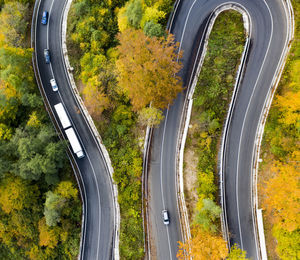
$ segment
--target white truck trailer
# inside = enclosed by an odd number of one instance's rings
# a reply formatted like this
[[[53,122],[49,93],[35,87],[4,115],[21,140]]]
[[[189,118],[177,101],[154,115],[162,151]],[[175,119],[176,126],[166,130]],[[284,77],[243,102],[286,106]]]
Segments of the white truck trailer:
[[[84,154],[82,148],[76,135],[73,128],[72,127],[67,129],[66,128],[65,132],[70,143],[73,151],[77,156],[79,158],[83,158],[84,156]]]
[[[68,116],[67,115],[67,114],[62,104],[63,103],[57,103],[59,104],[54,105],[54,107],[58,116],[63,127],[65,129],[71,126],[71,124]]]

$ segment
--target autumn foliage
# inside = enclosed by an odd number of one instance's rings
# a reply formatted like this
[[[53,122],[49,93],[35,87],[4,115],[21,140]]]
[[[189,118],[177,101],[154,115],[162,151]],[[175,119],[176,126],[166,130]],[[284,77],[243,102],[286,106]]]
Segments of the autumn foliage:
[[[33,0],[12,1],[0,1],[0,259],[32,259],[36,260],[53,259],[75,259],[78,254],[80,235],[81,205],[78,193],[66,155],[64,142],[59,141],[46,112],[36,84],[32,67],[32,49],[28,47],[30,37],[25,33],[29,33],[30,16],[32,9]],[[46,203],[48,192],[57,196],[62,197],[59,210],[51,210],[54,203]],[[54,214],[56,221],[52,222],[53,226],[48,225],[46,220]]]
[[[265,218],[269,220],[266,237],[276,245],[276,251],[277,255],[272,251],[267,252],[274,258],[279,256],[282,259],[300,259],[300,170],[300,113],[300,79],[299,75],[300,71],[300,21],[299,17],[300,7],[299,1],[293,0],[292,2],[295,14],[295,39],[292,45],[290,53],[271,108],[265,128],[261,157],[262,159],[260,176],[263,176],[264,180],[261,186],[262,206],[265,210]]]
[[[192,230],[192,239],[191,239],[185,243],[179,242],[179,249],[177,255],[177,259],[182,260],[187,259],[191,257],[196,260],[205,260],[209,259],[214,260],[224,259],[228,254],[228,250],[226,244],[226,242],[221,236],[213,234],[209,231],[205,231],[200,227],[195,226]]]
[[[156,108],[166,108],[173,100],[182,89],[182,83],[179,76],[176,76],[181,68],[177,53],[178,45],[174,43],[174,36],[170,35],[165,40],[164,38],[148,37],[140,30],[128,29],[118,36],[120,43],[118,47],[120,56],[116,63],[119,74],[118,78],[120,87],[129,97],[134,110],[138,111],[150,104]]]
[[[271,171],[273,172],[274,176],[267,181],[266,184],[265,193],[266,197],[264,201],[267,206],[266,208],[268,212],[268,214],[272,214],[274,222],[281,228],[285,229],[291,232],[295,230],[300,227],[300,209],[299,205],[300,191],[299,184],[300,176],[299,165],[295,162],[300,161],[300,154],[298,151],[296,156],[290,159],[290,164],[285,164],[278,162],[272,167]]]

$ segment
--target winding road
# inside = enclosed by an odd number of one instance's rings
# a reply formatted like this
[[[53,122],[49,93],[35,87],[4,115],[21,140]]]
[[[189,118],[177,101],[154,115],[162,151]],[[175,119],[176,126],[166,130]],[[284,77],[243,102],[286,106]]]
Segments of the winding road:
[[[165,119],[158,128],[153,130],[149,160],[149,200],[148,205],[151,255],[154,259],[175,259],[178,248],[178,241],[183,240],[179,218],[177,181],[176,174],[177,170],[178,140],[183,110],[199,58],[202,54],[206,26],[209,21],[210,14],[219,6],[233,3],[239,6],[248,13],[250,20],[250,46],[243,74],[239,84],[227,127],[228,131],[225,136],[223,166],[223,202],[225,217],[225,225],[229,232],[230,244],[238,243],[242,249],[247,251],[247,256],[253,259],[261,259],[259,245],[257,238],[252,197],[254,154],[256,135],[260,118],[265,108],[265,103],[268,92],[274,84],[280,66],[284,60],[284,55],[289,43],[288,30],[289,22],[284,0],[237,0],[233,1],[217,0],[179,0],[171,19],[170,30],[180,44],[180,49],[184,51],[183,60],[183,68],[181,75],[187,88],[164,113]],[[163,209],[168,209],[170,216],[170,225],[164,226],[161,213]]]
[[[223,172],[224,176],[223,191],[226,226],[230,234],[230,244],[238,243],[247,252],[247,256],[256,259],[260,259],[253,215],[252,189],[254,148],[257,129],[261,114],[264,109],[267,93],[274,83],[278,67],[288,43],[288,19],[283,0],[236,0],[232,2],[247,10],[251,21],[250,46],[245,69],[228,123],[228,130],[225,138]],[[78,172],[77,176],[83,202],[83,220],[80,259],[113,259],[115,218],[112,181],[101,150],[71,87],[62,51],[62,18],[67,0],[41,0],[36,3],[36,18],[33,37],[35,53],[36,75],[49,112],[60,135],[65,137],[53,106],[60,102],[64,104],[86,156],[79,160],[70,152],[72,165]],[[183,240],[178,212],[176,168],[179,132],[183,110],[194,73],[194,69],[202,53],[205,30],[208,18],[215,8],[228,2],[224,0],[179,0],[171,20],[170,28],[184,53],[182,62],[184,66],[181,75],[187,88],[165,112],[165,119],[159,127],[153,131],[149,164],[149,209],[151,237],[151,253],[158,259],[176,259],[177,241]],[[164,226],[161,213],[162,209],[168,209],[170,216],[170,225]],[[49,11],[49,23],[45,26],[40,23],[43,10]],[[45,64],[43,53],[44,48],[49,48],[51,56],[51,64]],[[55,78],[59,88],[59,92],[53,92],[49,82],[51,78]]]
[[[33,27],[32,41],[35,45],[34,61],[37,80],[49,113],[60,135],[66,138],[53,107],[57,103],[62,102],[71,121],[73,127],[81,143],[86,157],[79,159],[73,154],[71,149],[69,154],[72,165],[75,170],[80,190],[83,203],[82,235],[81,239],[79,259],[87,259],[91,260],[100,259],[113,259],[115,224],[115,215],[112,182],[107,165],[101,150],[93,133],[73,92],[67,72],[62,50],[62,20],[67,0],[37,0],[35,7],[35,11],[33,23]],[[42,12],[45,10],[49,11],[49,20],[47,25],[41,25]],[[51,59],[51,64],[46,64],[43,52],[47,47],[50,51]],[[59,88],[58,92],[54,92],[51,87],[49,82],[51,78],[55,78]]]

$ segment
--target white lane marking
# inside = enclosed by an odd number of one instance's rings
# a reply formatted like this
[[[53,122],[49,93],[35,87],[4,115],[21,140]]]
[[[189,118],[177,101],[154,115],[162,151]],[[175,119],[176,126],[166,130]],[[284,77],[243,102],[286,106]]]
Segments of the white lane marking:
[[[49,11],[49,15],[47,25],[47,29],[46,44],[48,50],[49,48],[49,29],[50,21],[53,5],[55,0],[52,0],[51,5]],[[54,75],[52,65],[51,52],[49,49],[50,60],[50,64],[49,64],[52,76],[53,79],[54,77]]]
[[[182,45],[183,39],[185,32],[188,20],[191,12],[194,5],[197,1],[198,0],[194,0],[194,1],[191,6],[188,12],[185,22],[182,35],[180,41],[179,52],[180,52]],[[177,60],[178,62],[179,54],[178,56]],[[203,38],[203,35],[202,36]]]
[[[47,25],[47,29],[46,44],[48,50],[49,48],[49,27],[51,14],[54,2],[54,0],[52,0],[50,8],[48,14],[49,12],[49,15]],[[50,54],[50,64],[51,62],[51,52]]]
[[[90,135],[91,135],[95,143],[98,148],[99,153],[102,159],[106,172],[107,175],[110,180],[110,184],[109,186],[111,191],[113,204],[114,204],[113,186],[113,182],[112,177],[109,173],[108,164],[107,166],[106,161],[102,152],[102,150],[98,142],[98,141],[93,133],[93,131],[84,113],[81,111],[82,116],[88,127],[90,131]],[[62,58],[63,66],[67,80],[69,84],[70,87],[71,85],[71,92],[74,98],[75,102],[80,110],[81,110],[81,107],[72,87],[72,85],[70,81],[69,75],[67,71],[64,58]],[[63,49],[61,45],[62,43],[61,41],[60,43],[61,57],[64,57]],[[63,16],[63,11],[60,18],[60,24],[62,24]],[[97,251],[99,254],[99,247],[100,243],[98,241],[98,246]],[[100,240],[100,236],[101,234],[99,231],[99,236],[98,240]],[[115,227],[115,216],[113,220]],[[100,228],[101,222],[100,220],[99,224],[99,228]],[[64,7],[63,9],[65,9],[66,3],[66,1]],[[97,181],[97,188],[98,186],[98,179]],[[83,249],[83,253],[85,248],[85,246]],[[100,201],[99,199],[99,203],[100,205]]]
[[[78,170],[79,170],[79,175],[82,182],[83,189],[83,193],[81,187],[78,182],[78,186],[81,194],[84,194],[84,196],[82,196],[84,201],[83,214],[84,230],[84,235],[86,232],[86,221],[84,218],[84,217],[88,215],[87,210],[86,212],[85,208],[87,204],[87,198],[85,186],[80,169],[74,156],[74,154],[70,148],[71,147],[68,147],[71,157],[73,157],[73,163],[74,161],[76,165]],[[41,83],[44,90],[45,95],[44,95],[50,108],[52,114],[54,115],[54,112],[50,104],[48,97],[45,92],[45,87],[42,82],[40,74],[40,72],[38,64],[37,65],[37,73]],[[37,12],[35,22],[35,29],[34,36],[35,48],[36,48],[37,30],[38,15],[40,8],[41,1],[40,3],[40,0],[37,8]],[[36,49],[35,51],[35,60],[38,61]],[[57,125],[59,125],[58,121],[57,121],[55,116],[53,116],[54,119]],[[59,127],[59,130],[63,137],[63,133]],[[72,168],[74,169],[72,162],[71,164]],[[76,173],[75,176],[78,181],[77,177]],[[83,235],[85,241],[85,234],[84,236]],[[57,131],[56,127],[55,130]]]
[[[183,40],[185,33],[186,28],[189,17],[193,7],[197,0],[194,0],[194,1],[188,12],[187,17],[186,17],[184,26],[180,42],[179,51],[180,52],[182,45]],[[162,149],[163,151],[164,135],[165,135],[166,123],[168,118],[169,106],[168,106],[166,115],[165,120],[164,128],[163,133]],[[201,45],[203,44],[204,33],[201,38],[197,52],[197,57],[198,57]],[[234,3],[242,7],[242,9],[244,9],[246,10],[243,6],[238,3],[232,2],[227,2],[230,3]],[[223,3],[215,8],[214,10],[215,10],[221,6],[228,3]],[[178,201],[176,198],[177,206],[177,211],[179,211],[178,205]],[[194,71],[197,58],[194,63],[193,70]],[[204,30],[205,32],[209,23],[206,23],[205,30]],[[180,122],[182,122],[183,113],[182,112]],[[190,87],[191,79],[192,78],[190,78],[188,86]],[[173,22],[173,18],[170,27],[170,32]],[[177,63],[179,59],[179,53],[177,57]],[[184,103],[185,103],[187,99],[187,95],[186,95]],[[164,206],[163,194],[162,192],[162,196],[163,204]],[[161,186],[162,184],[162,175],[161,177]],[[161,160],[161,168],[162,166],[162,159]],[[175,169],[176,167],[176,161],[175,163]],[[177,8],[179,4],[176,7],[176,11],[177,9]],[[212,13],[209,18],[213,15]],[[248,13],[249,17],[251,16]],[[161,153],[161,158],[162,158],[162,154]],[[175,12],[174,15],[175,17]],[[169,235],[168,238],[169,240]]]
[[[287,32],[284,46],[281,55],[274,74],[271,82],[270,87],[272,87],[272,85],[277,76],[279,76],[278,70],[284,61],[284,57],[287,50],[287,47],[289,39],[289,35]],[[257,246],[258,244],[256,230],[254,221],[253,221],[252,220],[254,234],[256,234],[255,237],[255,241],[257,256],[259,255]],[[288,33],[289,28],[288,23],[288,16],[287,11],[283,2],[281,1],[280,1],[284,8],[283,8],[285,12],[286,18],[286,29]],[[253,196],[251,196],[252,217],[254,219],[254,209],[255,211],[253,204]],[[271,15],[272,21],[273,23],[273,16],[267,3],[266,1],[265,3],[267,6]],[[255,149],[255,145],[253,146],[252,155],[252,160],[254,157]],[[257,137],[257,132],[260,127],[258,123],[255,136]],[[262,115],[265,111],[263,108],[260,114],[260,119],[262,116]],[[266,106],[267,99],[265,99],[263,107],[264,109]],[[251,172],[253,175],[253,162],[251,165]],[[253,191],[253,181],[251,181],[251,191]],[[256,198],[257,196],[257,188],[256,190]],[[257,175],[256,174],[256,179],[257,179]],[[256,186],[257,184],[257,180],[256,181]]]
[[[167,108],[166,116],[164,124],[164,126],[162,140],[161,152],[160,161],[161,159],[160,168],[160,181],[161,191],[162,197],[163,209],[167,209],[165,207],[164,197],[163,188],[162,182],[163,183],[162,177],[163,167],[163,156],[165,132],[166,128],[166,124],[168,116],[169,109],[168,110]],[[166,226],[167,232],[168,243],[170,256],[170,259],[172,259],[172,254],[171,249],[170,238],[169,233],[168,226]],[[169,107],[169,105],[168,104],[168,109]]]
[[[80,136],[75,124],[74,123],[68,111],[66,106],[60,93],[58,93],[63,104],[74,129],[84,149],[86,156],[87,157],[91,167],[95,181],[95,185],[97,190],[98,199],[99,215],[98,235],[97,254],[97,258],[95,259],[99,259],[99,248],[100,234],[101,216],[101,209],[100,196],[100,192],[97,179],[96,176],[95,170],[92,163],[86,148]],[[84,249],[84,244],[83,246],[83,251]],[[80,159],[83,160],[84,158]]]
[[[92,163],[87,151],[87,150],[83,143],[75,124],[74,123],[69,113],[61,95],[59,91],[58,92],[61,100],[65,107],[70,119],[72,123],[72,125],[77,134],[77,135],[80,140],[85,152],[91,167],[95,181],[96,186],[97,190],[98,199],[99,213],[98,235],[97,252],[97,259],[99,259],[99,254],[100,234],[101,216],[101,212],[100,193],[98,183],[96,176],[95,170]],[[47,48],[49,48],[49,26],[51,14],[53,6],[55,0],[53,0],[49,11],[49,16],[47,28]],[[50,67],[51,73],[54,79],[54,74],[51,61],[51,56],[50,58]],[[85,235],[84,234],[84,239],[82,249],[83,247],[83,252],[82,256],[83,258],[85,248],[84,244],[86,235]],[[62,20],[63,12],[61,14],[60,21],[60,25],[62,24]],[[63,9],[65,8],[67,2],[65,1]],[[85,234],[86,234],[86,226],[85,224]],[[87,210],[86,213],[87,215]]]
[[[271,41],[273,37],[273,20],[272,15],[268,6],[266,5],[268,9],[271,19],[271,32],[268,44],[267,50],[266,50],[262,65],[261,65],[258,76],[257,76],[255,84],[251,94],[249,102],[248,101],[246,112],[243,121],[240,138],[239,139],[239,146],[238,151],[237,166],[236,185],[236,191],[237,205],[238,219],[239,229],[241,244],[241,248],[243,251],[243,241],[241,227],[239,209],[239,203],[238,188],[240,159],[241,142],[242,142],[245,124],[248,113],[252,99],[257,87],[258,81],[260,78],[261,73],[263,68],[264,68],[264,64],[266,60],[267,54],[268,54],[271,43]],[[256,254],[257,252],[257,246],[256,248]],[[253,216],[253,212],[252,210],[252,214]],[[256,242],[255,245],[256,247]]]
[[[99,259],[100,236],[101,234],[100,229],[101,231],[101,204],[100,197],[101,199],[98,181],[95,171],[89,156],[88,155],[86,147],[85,149],[84,149],[87,155],[90,164],[93,171],[93,173],[97,190],[98,200],[99,212],[98,233],[97,252],[97,259]],[[66,70],[63,58],[62,58],[63,66],[65,72],[66,78],[69,84],[70,87],[71,85],[69,79],[68,74]],[[71,92],[73,95],[74,99],[77,104],[77,105],[80,110],[80,105],[79,105],[76,97],[75,96],[71,86]],[[61,12],[60,23],[60,27],[62,24],[63,16],[64,12]],[[91,131],[90,126],[82,112],[83,118],[83,119],[84,119],[87,125]],[[91,133],[92,136],[99,150],[102,151],[99,148],[98,144],[95,139],[94,135]],[[81,142],[83,145],[83,143],[79,134],[76,128],[74,127]],[[61,41],[60,42],[61,57],[64,55],[62,50]],[[84,255],[85,247],[83,243],[83,254],[82,258],[84,258]],[[66,6],[68,0],[66,0],[63,9],[64,10]],[[107,166],[105,162],[104,164],[107,171]],[[103,157],[102,153],[100,152],[100,155]],[[72,126],[75,126],[74,122]],[[60,34],[61,36],[61,32],[60,30]],[[63,100],[62,97],[61,100]]]

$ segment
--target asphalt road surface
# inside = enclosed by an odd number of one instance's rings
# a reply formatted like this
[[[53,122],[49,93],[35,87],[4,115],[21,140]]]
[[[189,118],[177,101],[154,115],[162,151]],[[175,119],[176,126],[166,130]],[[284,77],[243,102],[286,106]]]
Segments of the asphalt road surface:
[[[114,212],[112,184],[107,167],[102,154],[94,136],[73,94],[66,71],[62,54],[61,37],[61,27],[63,11],[67,0],[42,0],[38,10],[37,23],[35,32],[36,42],[36,55],[38,68],[41,80],[51,107],[60,102],[64,104],[74,129],[82,145],[85,157],[81,159],[77,159],[76,155],[73,156],[80,171],[83,185],[81,189],[84,205],[84,213],[83,234],[81,255],[81,259],[113,259]],[[45,60],[43,52],[44,48],[49,48],[51,56],[51,64],[45,64]],[[42,25],[41,22],[42,13],[46,9],[49,13],[49,20],[48,25]],[[58,92],[53,92],[49,82],[51,78],[55,78],[59,88]],[[58,120],[57,114],[54,112],[55,117]]]
[[[231,117],[225,150],[225,181],[224,186],[225,192],[227,220],[231,244],[238,243],[242,249],[247,251],[247,256],[256,259],[260,258],[254,233],[254,229],[251,197],[253,152],[256,132],[260,115],[262,111],[267,93],[270,88],[278,65],[284,49],[287,43],[287,18],[283,4],[281,0],[237,0],[232,2],[241,4],[248,12],[251,18],[252,30],[250,37],[251,43],[244,74],[237,95],[237,99]],[[169,259],[176,259],[176,253],[178,249],[177,241],[183,240],[179,222],[175,169],[176,153],[176,147],[180,122],[186,91],[183,91],[165,113],[165,119],[158,128],[154,130],[151,146],[151,154],[149,160],[149,199],[150,235],[152,243],[151,251],[155,258],[164,260]],[[184,53],[183,58],[184,67],[181,74],[184,80],[184,86],[188,87],[198,48],[201,44],[201,40],[207,19],[212,11],[220,5],[227,2],[223,0],[181,0],[175,14],[171,26],[171,30]],[[170,216],[170,225],[164,226],[161,213],[163,209],[168,209]]]

